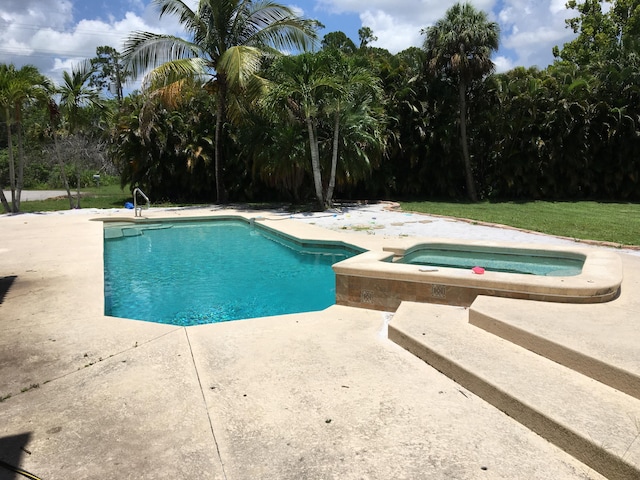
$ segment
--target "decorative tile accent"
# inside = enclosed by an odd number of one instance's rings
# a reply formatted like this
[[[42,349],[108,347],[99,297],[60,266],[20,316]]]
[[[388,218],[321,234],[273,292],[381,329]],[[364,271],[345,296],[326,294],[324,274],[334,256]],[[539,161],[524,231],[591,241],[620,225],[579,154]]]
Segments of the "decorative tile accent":
[[[445,285],[433,284],[432,283],[431,293],[432,297],[441,299],[445,299],[446,297],[446,290],[447,290]]]
[[[374,292],[373,292],[369,290],[362,290],[361,293],[361,302],[367,304],[373,304],[374,302]]]

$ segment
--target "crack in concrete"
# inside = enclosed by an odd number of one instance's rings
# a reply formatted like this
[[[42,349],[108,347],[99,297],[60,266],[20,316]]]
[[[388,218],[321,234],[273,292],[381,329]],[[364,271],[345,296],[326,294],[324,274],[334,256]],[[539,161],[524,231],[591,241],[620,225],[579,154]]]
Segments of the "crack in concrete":
[[[227,477],[218,442],[216,436],[213,424],[207,403],[204,391],[197,366],[189,337],[187,328],[183,327],[191,355],[194,368],[202,396],[203,402],[209,423],[213,439],[215,444],[218,457],[222,471],[223,478],[227,480]]]

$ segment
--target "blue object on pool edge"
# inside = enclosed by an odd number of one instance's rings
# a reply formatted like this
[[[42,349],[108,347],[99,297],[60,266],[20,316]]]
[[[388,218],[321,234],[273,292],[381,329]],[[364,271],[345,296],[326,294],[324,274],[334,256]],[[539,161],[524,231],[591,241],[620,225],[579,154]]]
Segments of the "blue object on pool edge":
[[[134,209],[134,205],[130,202],[125,202],[124,207],[127,209]]]

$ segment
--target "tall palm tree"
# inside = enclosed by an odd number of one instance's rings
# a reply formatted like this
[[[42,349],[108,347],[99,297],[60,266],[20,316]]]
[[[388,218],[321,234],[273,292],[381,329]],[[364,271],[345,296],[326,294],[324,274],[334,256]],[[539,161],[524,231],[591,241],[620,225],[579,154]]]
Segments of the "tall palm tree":
[[[275,53],[278,49],[295,50],[311,48],[316,42],[315,28],[316,22],[302,19],[290,8],[270,0],[200,0],[196,9],[191,9],[183,0],[152,0],[160,9],[160,16],[173,15],[179,19],[186,32],[188,38],[144,32],[134,32],[125,43],[124,56],[135,75],[154,68],[145,80],[144,85],[151,88],[168,87],[187,77],[196,77],[206,81],[208,89],[215,93],[217,102],[214,161],[217,202],[222,203],[227,200],[222,178],[224,167],[221,144],[223,131],[229,112],[230,92],[248,89],[255,81],[263,56],[268,53]]]
[[[12,126],[14,122],[13,111],[16,100],[22,89],[22,85],[16,81],[16,71],[14,65],[0,65],[0,105],[6,125],[7,133],[9,173],[9,180],[11,192],[11,206],[7,209],[8,205],[3,192],[1,193],[4,206],[7,211],[17,212],[16,199],[16,187],[15,164],[13,143]]]
[[[381,81],[370,69],[359,66],[351,59],[335,52],[324,57],[340,88],[332,90],[326,101],[326,109],[333,122],[331,165],[328,185],[324,201],[327,207],[332,206],[338,164],[340,140],[351,135],[351,145],[356,147],[354,153],[363,160],[362,164],[370,166],[367,148],[356,148],[364,144],[371,149],[383,150],[385,142],[380,133],[382,124],[374,113],[376,104],[380,104],[382,93]],[[357,162],[351,162],[351,166],[356,168],[350,171],[356,181],[358,176]]]
[[[323,190],[323,185],[318,132],[320,120],[323,115],[322,108],[323,99],[327,97],[329,92],[337,93],[341,87],[338,83],[336,78],[328,72],[323,58],[318,54],[307,53],[302,55],[282,57],[274,66],[274,81],[269,93],[269,107],[288,110],[292,117],[303,123],[307,131],[315,193],[319,209],[325,209],[325,196]]]
[[[379,110],[382,94],[381,82],[369,69],[359,66],[355,60],[335,50],[284,57],[275,62],[272,69],[273,79],[267,99],[272,109],[288,112],[289,119],[294,119],[306,129],[308,138],[315,193],[319,209],[332,207],[334,190],[341,172],[343,183],[354,183],[363,178],[370,169],[369,154],[383,151],[387,140],[382,135],[384,119]]]
[[[13,65],[1,64],[0,69],[0,115],[4,117],[7,129],[8,154],[10,175],[10,186],[12,194],[11,208],[1,192],[0,199],[5,209],[18,213],[20,206],[20,200],[24,174],[24,155],[22,131],[22,111],[25,104],[43,97],[49,84],[48,80],[40,74],[36,67],[29,65],[24,66],[17,71]],[[12,134],[14,125],[17,133],[18,145],[18,171],[16,176],[14,150]]]
[[[499,37],[499,25],[494,22],[489,22],[485,12],[476,10],[470,3],[458,3],[447,11],[444,18],[440,19],[431,27],[421,30],[426,37],[423,46],[426,51],[428,68],[434,75],[445,75],[457,83],[459,95],[460,141],[463,154],[467,192],[470,200],[477,201],[477,194],[470,159],[467,135],[467,92],[474,82],[493,72],[495,66],[491,60],[491,54],[498,49]]]
[[[103,104],[98,92],[95,88],[89,86],[89,82],[94,71],[94,69],[89,61],[84,61],[72,68],[71,72],[63,71],[63,84],[56,90],[60,97],[59,114],[66,123],[66,125],[69,135],[77,134],[83,125],[83,109],[92,106],[102,108]],[[63,161],[58,153],[58,160],[70,203],[71,208],[73,208],[73,204],[64,169]],[[77,192],[75,208],[80,208],[80,167],[76,159]],[[54,138],[57,152],[57,138],[54,126]]]
[[[70,134],[75,134],[82,125],[82,109],[85,107],[94,106],[101,107],[102,103],[98,91],[89,85],[94,70],[89,61],[85,61],[73,67],[71,71],[63,71],[63,83],[59,86],[58,91],[60,98],[60,109],[63,116],[66,121],[68,130]]]

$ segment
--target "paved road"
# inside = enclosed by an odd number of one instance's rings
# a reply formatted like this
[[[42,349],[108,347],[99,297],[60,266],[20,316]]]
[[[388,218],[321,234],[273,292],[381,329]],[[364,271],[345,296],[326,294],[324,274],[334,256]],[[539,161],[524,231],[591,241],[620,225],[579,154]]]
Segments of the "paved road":
[[[60,190],[40,190],[36,191],[30,190],[23,190],[21,193],[21,201],[43,200],[62,196],[66,196],[66,191]],[[11,190],[4,190],[4,194],[7,200],[7,201],[11,202]]]

